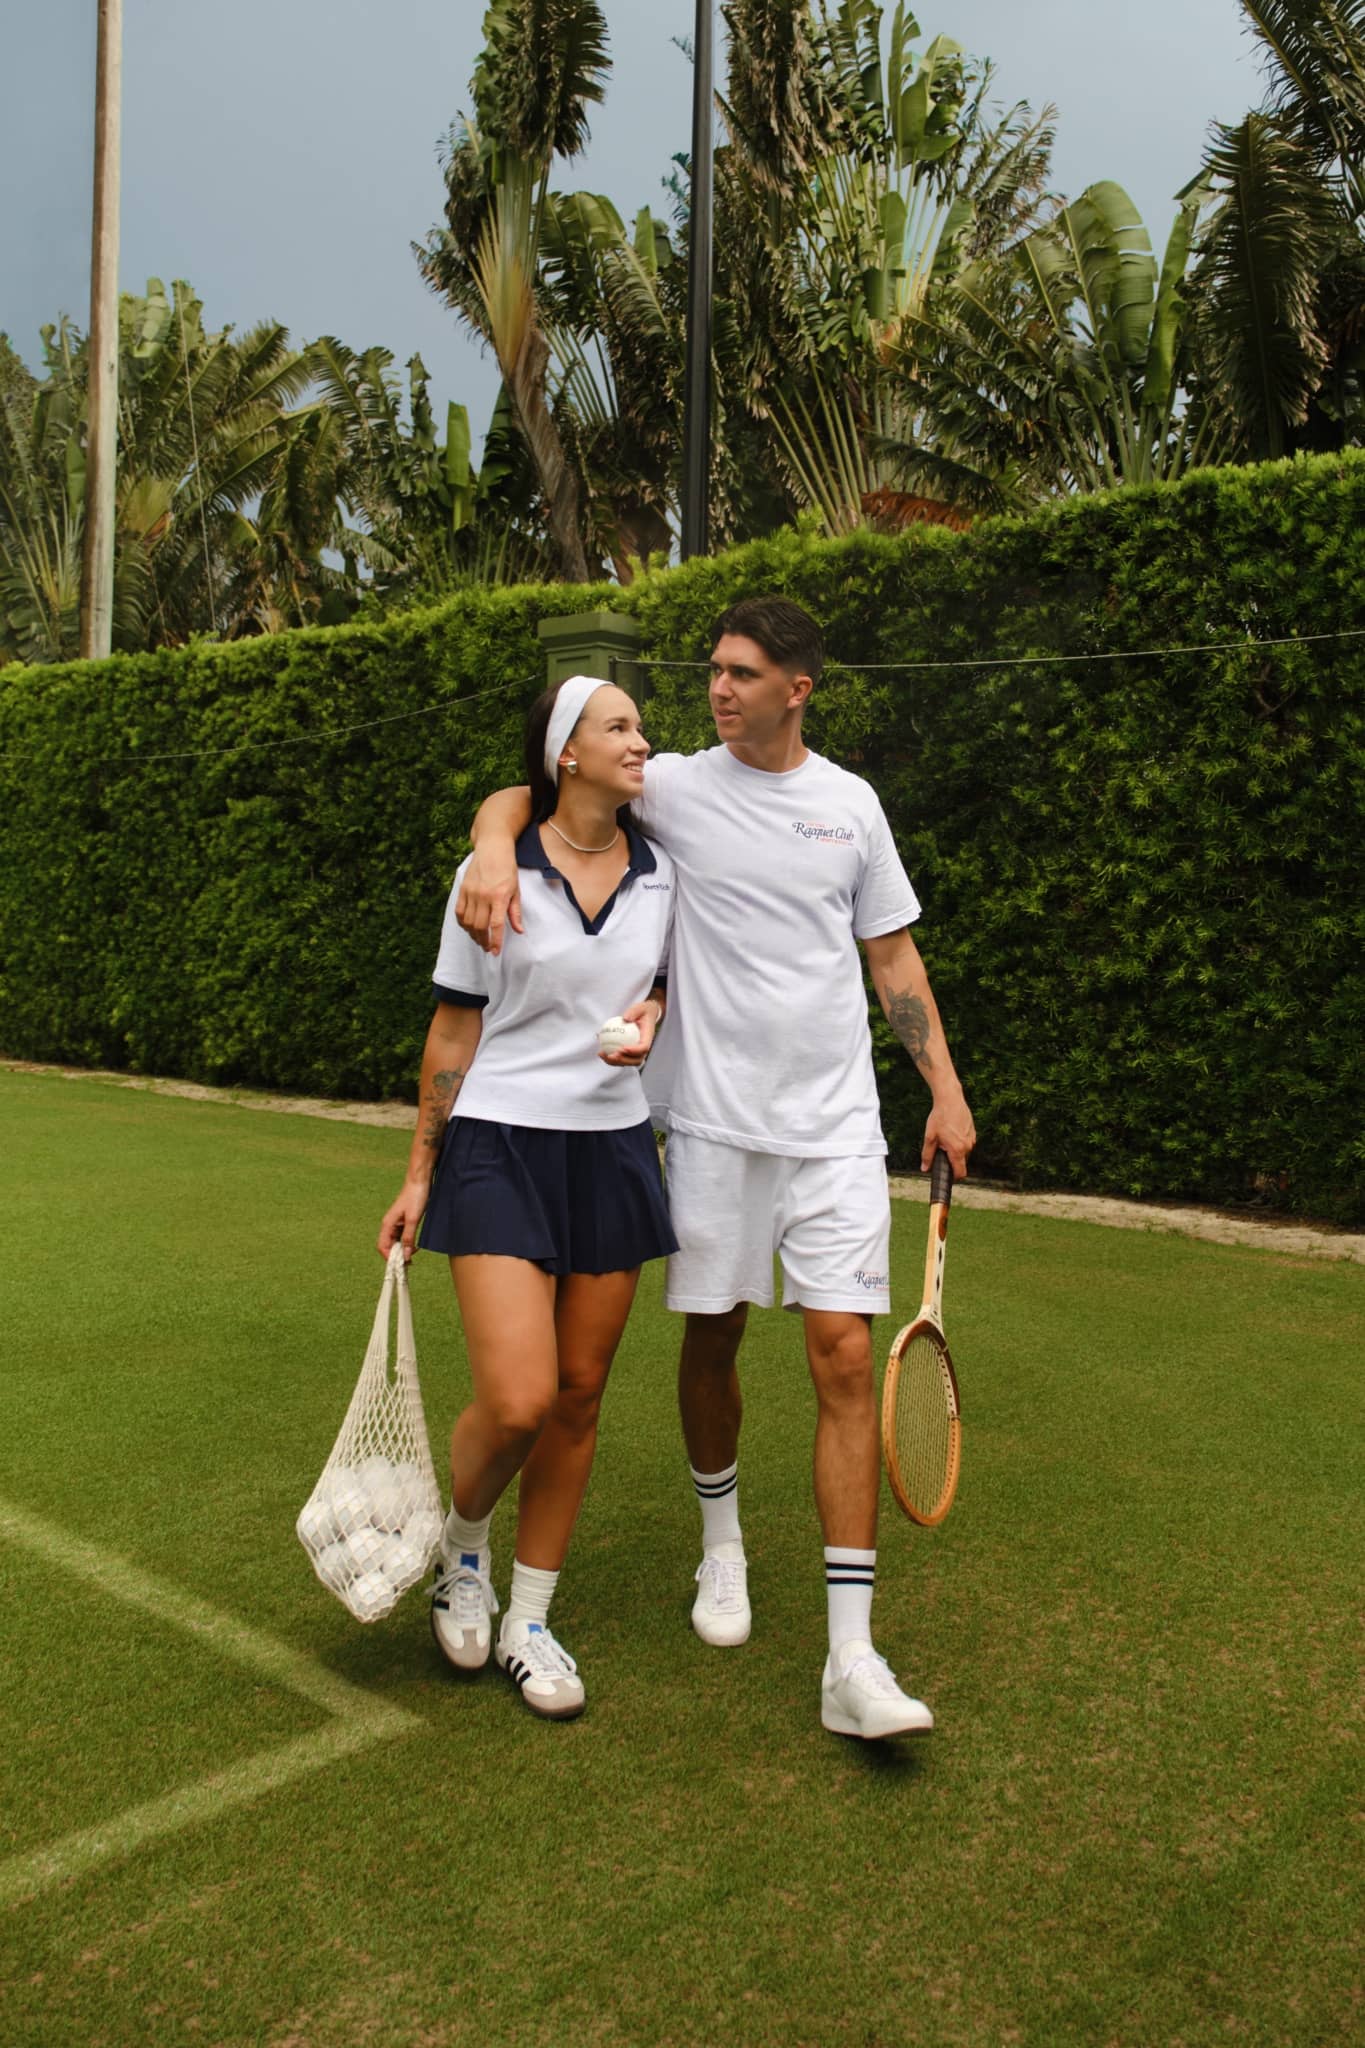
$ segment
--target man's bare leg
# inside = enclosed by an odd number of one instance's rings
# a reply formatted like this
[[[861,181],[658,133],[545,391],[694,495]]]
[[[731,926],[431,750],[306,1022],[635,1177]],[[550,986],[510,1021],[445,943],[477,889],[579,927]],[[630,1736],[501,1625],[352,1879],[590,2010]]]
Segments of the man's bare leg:
[[[679,1405],[685,1441],[703,1517],[703,1558],[697,1574],[698,1590],[692,1612],[693,1627],[703,1640],[715,1646],[737,1646],[747,1640],[751,1623],[737,1501],[737,1452],[743,1409],[736,1361],[747,1318],[747,1304],[741,1303],[720,1315],[687,1314],[679,1370]]]
[[[923,1703],[905,1694],[872,1646],[870,1617],[875,1574],[880,1444],[869,1318],[860,1314],[804,1309],[808,1361],[818,1403],[814,1463],[815,1500],[824,1532],[830,1654],[822,1680],[822,1722],[833,1732],[869,1739],[930,1730],[934,1719]]]
[[[826,1545],[868,1550],[875,1548],[880,1470],[879,1430],[869,1317],[853,1313],[807,1309],[803,1311],[808,1361],[818,1403],[814,1459],[815,1498]]]
[[[687,1313],[678,1372],[678,1399],[684,1437],[692,1468],[704,1472],[714,1472],[735,1463],[742,1418],[742,1400],[737,1369],[737,1358],[747,1319],[747,1303],[740,1303],[724,1314],[711,1315]]]

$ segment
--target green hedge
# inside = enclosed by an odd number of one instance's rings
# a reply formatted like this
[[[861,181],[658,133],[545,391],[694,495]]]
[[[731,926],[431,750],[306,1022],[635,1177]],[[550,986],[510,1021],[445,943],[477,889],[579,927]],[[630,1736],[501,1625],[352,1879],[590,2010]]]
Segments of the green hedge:
[[[469,592],[434,611],[376,624],[59,669],[0,671],[0,1044],[11,1054],[344,1094],[412,1093],[441,906],[479,792],[518,773],[521,714],[543,675],[538,618],[608,604],[634,611],[653,658],[704,661],[715,611],[742,593],[782,588],[822,618],[835,661],[810,710],[808,737],[878,786],[927,912],[918,933],[981,1128],[980,1166],[1027,1183],[1276,1206],[1347,1220],[1365,1218],[1365,913],[1360,876],[1365,755],[1365,642],[1306,637],[1359,630],[1365,547],[1365,457],[1216,472],[975,529],[827,543],[796,533],[612,589]],[[655,666],[646,724],[656,746],[694,746],[712,738],[699,671]],[[893,1159],[916,1155],[924,1095],[878,1020],[878,1056]],[[1302,638],[1285,649],[1122,660],[1127,651],[1246,639]],[[1015,662],[880,673],[862,664]]]

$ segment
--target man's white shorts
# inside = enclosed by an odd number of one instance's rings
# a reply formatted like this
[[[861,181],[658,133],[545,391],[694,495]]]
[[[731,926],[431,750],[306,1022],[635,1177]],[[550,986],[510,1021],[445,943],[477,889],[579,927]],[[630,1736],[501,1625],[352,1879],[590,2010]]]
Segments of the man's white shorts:
[[[680,1249],[667,1263],[666,1303],[671,1310],[708,1314],[724,1313],[740,1301],[771,1307],[774,1300],[773,1257],[781,1259],[783,1307],[884,1314],[889,1311],[889,1193],[883,1156],[802,1159],[745,1150],[675,1131],[667,1139],[665,1168],[669,1206]]]

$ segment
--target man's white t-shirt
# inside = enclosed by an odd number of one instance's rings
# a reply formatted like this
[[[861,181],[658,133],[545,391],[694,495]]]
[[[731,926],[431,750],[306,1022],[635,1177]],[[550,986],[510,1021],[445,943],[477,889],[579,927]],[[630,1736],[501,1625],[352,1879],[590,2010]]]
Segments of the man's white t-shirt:
[[[474,1059],[452,1106],[451,1115],[554,1130],[621,1130],[641,1124],[649,1114],[639,1069],[607,1066],[598,1055],[597,1033],[606,1019],[645,999],[667,961],[675,891],[672,863],[636,832],[628,833],[629,863],[616,892],[591,921],[580,912],[569,885],[546,854],[539,830],[531,824],[517,841],[524,933],[508,928],[500,955],[487,955],[456,924],[455,904],[468,861],[461,864],[448,900],[433,980],[438,998],[483,1009],[482,1031]]]
[[[640,813],[645,829],[672,858],[678,883],[669,983],[669,1015],[645,1071],[645,1087],[656,1124],[748,1150],[811,1158],[884,1153],[858,940],[888,934],[914,921],[921,911],[876,794],[866,782],[813,752],[796,768],[779,774],[753,769],[719,746],[692,756],[662,755],[648,761]]]

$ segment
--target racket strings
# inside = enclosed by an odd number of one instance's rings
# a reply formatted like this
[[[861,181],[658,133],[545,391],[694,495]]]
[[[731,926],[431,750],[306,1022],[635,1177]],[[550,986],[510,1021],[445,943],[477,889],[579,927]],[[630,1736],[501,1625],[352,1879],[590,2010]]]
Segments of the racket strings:
[[[959,1429],[948,1369],[940,1348],[929,1335],[919,1335],[910,1342],[901,1360],[895,1390],[893,1424],[894,1451],[901,1485],[908,1500],[919,1514],[930,1519],[945,1505],[955,1478]]]

